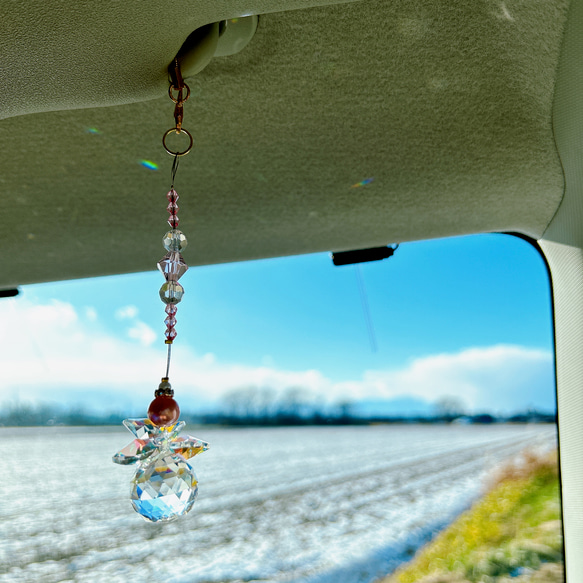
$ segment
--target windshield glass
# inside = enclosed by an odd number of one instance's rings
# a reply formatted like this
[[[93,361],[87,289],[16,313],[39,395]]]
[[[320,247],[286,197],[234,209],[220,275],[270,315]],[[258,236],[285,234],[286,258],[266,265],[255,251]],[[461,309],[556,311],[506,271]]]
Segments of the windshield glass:
[[[199,479],[199,496],[189,516],[167,524],[146,524],[132,510],[127,495],[134,470],[113,465],[110,458],[133,438],[120,424],[127,417],[143,418],[165,371],[164,306],[159,300],[160,274],[150,273],[27,286],[18,297],[0,301],[3,374],[0,417],[3,459],[9,459],[12,475],[0,505],[2,540],[0,581],[122,581],[162,577],[176,582],[241,581],[373,582],[402,566],[428,541],[496,488],[520,485],[505,495],[517,505],[511,516],[523,516],[517,492],[541,481],[539,518],[528,517],[528,527],[506,516],[503,528],[513,530],[514,547],[503,537],[495,543],[491,561],[476,572],[471,553],[452,560],[459,572],[483,575],[515,576],[561,562],[560,504],[551,454],[556,447],[554,357],[550,292],[544,261],[528,243],[510,236],[486,235],[402,244],[388,261],[334,267],[328,253],[189,269],[181,281],[187,291],[178,311],[170,379],[188,432],[210,443],[210,450],[190,461]],[[418,580],[422,575],[400,574],[401,580]]]

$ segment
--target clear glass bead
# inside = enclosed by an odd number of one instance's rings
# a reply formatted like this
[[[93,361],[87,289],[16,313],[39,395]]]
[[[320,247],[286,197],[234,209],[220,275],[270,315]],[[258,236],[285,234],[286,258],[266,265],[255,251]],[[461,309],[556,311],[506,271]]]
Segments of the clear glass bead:
[[[179,252],[171,251],[157,263],[157,267],[164,276],[167,281],[178,281],[187,270],[188,268],[184,260]]]
[[[180,302],[182,298],[184,293],[184,289],[178,282],[174,281],[167,281],[160,289],[160,296],[163,302],[167,304],[176,304]]]
[[[163,245],[167,251],[172,251],[179,252],[183,250],[187,245],[187,240],[185,236],[181,231],[176,229],[172,229],[166,233],[163,239]]]

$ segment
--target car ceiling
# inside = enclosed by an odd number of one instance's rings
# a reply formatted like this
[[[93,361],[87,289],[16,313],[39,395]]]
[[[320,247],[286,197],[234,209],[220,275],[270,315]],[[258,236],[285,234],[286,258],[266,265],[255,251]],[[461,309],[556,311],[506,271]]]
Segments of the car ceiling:
[[[174,125],[173,104],[168,97],[167,67],[190,33],[205,24],[248,14],[260,14],[259,27],[249,46],[236,55],[214,58],[202,72],[187,80],[193,93],[185,106],[184,126],[195,136],[195,149],[180,162],[175,186],[180,196],[180,227],[187,236],[186,263],[197,265],[323,251],[356,249],[399,242],[480,232],[509,231],[540,239],[558,209],[565,191],[563,174],[553,135],[552,116],[556,77],[569,1],[360,1],[320,6],[314,1],[233,2],[210,0],[139,2],[34,2],[3,2],[0,26],[0,247],[0,289],[27,283],[151,270],[161,255],[172,158],[162,149],[161,135]],[[144,159],[158,163],[159,171],[149,170],[138,163]]]

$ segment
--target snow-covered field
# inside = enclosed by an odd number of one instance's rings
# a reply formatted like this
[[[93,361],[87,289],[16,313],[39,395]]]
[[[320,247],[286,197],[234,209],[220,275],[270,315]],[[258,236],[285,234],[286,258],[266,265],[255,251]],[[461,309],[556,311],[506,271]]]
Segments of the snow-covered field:
[[[114,465],[110,457],[132,439],[124,428],[44,428],[0,429],[0,457],[4,469],[0,489],[0,583],[164,581],[170,583],[248,582],[369,583],[405,559],[437,529],[445,525],[480,493],[485,473],[496,464],[528,446],[550,446],[557,439],[554,428],[547,426],[375,426],[361,427],[254,429],[219,430],[204,428],[189,432],[211,443],[211,449],[191,460],[199,479],[199,497],[190,515],[177,521],[159,525],[146,523],[132,510],[128,497],[133,468]]]

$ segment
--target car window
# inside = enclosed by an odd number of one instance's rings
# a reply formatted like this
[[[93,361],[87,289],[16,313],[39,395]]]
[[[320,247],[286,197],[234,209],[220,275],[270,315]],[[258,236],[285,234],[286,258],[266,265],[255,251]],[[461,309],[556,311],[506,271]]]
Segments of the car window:
[[[562,546],[555,451],[557,446],[553,332],[549,282],[544,262],[528,242],[506,235],[482,235],[400,245],[389,260],[334,267],[328,253],[189,269],[182,281],[187,293],[178,307],[175,345],[170,377],[188,432],[210,443],[210,449],[191,461],[199,481],[199,495],[190,515],[166,524],[148,524],[132,511],[127,495],[134,470],[111,464],[111,456],[133,438],[120,424],[125,417],[143,417],[165,370],[164,309],[158,297],[160,274],[148,273],[25,286],[18,297],[0,301],[3,372],[0,447],[11,473],[1,504],[0,581],[119,581],[163,577],[173,581],[266,581],[371,582],[392,574],[394,581],[419,580],[441,569],[476,582],[489,577],[526,577],[542,568],[561,578]],[[448,536],[463,540],[467,550],[458,557]],[[473,539],[468,532],[493,531],[489,540]],[[404,570],[416,554],[419,572]]]

